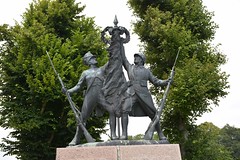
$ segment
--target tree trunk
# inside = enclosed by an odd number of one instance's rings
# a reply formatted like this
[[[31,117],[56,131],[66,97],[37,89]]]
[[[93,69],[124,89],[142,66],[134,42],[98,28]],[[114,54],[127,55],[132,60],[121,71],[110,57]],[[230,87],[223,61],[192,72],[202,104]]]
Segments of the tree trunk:
[[[183,160],[186,154],[185,148],[185,144],[188,139],[188,131],[186,127],[184,119],[180,116],[179,117],[179,129],[181,137],[180,138],[180,147],[182,158]]]

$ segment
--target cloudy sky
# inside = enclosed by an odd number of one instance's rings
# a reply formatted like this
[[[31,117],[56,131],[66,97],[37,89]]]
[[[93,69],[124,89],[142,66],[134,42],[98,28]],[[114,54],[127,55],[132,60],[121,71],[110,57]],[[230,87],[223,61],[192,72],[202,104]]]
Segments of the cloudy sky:
[[[227,55],[228,63],[220,68],[230,74],[229,81],[231,88],[227,91],[229,92],[228,96],[220,101],[220,105],[214,108],[212,112],[204,114],[198,121],[198,124],[207,121],[212,122],[219,127],[222,127],[227,124],[240,128],[240,119],[239,112],[240,114],[239,99],[240,99],[238,91],[240,87],[239,81],[240,77],[240,73],[238,69],[240,69],[240,47],[238,46],[240,34],[240,22],[237,17],[240,15],[240,0],[203,0],[204,5],[206,5],[209,11],[213,11],[215,15],[213,19],[219,26],[215,36],[214,44],[218,44],[221,43],[220,50]],[[126,0],[82,0],[81,2],[87,5],[84,13],[88,16],[95,17],[96,24],[102,28],[113,25],[114,16],[117,15],[119,23],[118,25],[126,27],[131,32],[131,41],[125,45],[125,50],[130,62],[133,62],[133,54],[139,50],[138,46],[139,42],[137,36],[132,33],[131,25],[132,17],[131,18],[132,13],[126,5]],[[6,23],[14,26],[15,21],[20,22],[22,14],[26,9],[31,0],[0,0],[0,25]],[[141,133],[143,134],[150,121],[148,118],[131,118],[129,124],[129,135],[135,135]],[[7,136],[9,131],[6,131],[0,128],[0,138]],[[0,159],[7,160],[11,160],[16,159],[13,157],[2,157],[0,152]]]

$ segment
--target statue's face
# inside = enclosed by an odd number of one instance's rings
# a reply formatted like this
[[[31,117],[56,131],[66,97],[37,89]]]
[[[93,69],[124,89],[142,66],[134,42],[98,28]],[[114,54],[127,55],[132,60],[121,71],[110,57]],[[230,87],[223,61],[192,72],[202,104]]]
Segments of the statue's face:
[[[95,57],[91,57],[88,62],[89,65],[96,65],[97,63],[97,61]]]
[[[134,57],[134,64],[137,65],[143,65],[143,61],[141,57],[136,55]]]

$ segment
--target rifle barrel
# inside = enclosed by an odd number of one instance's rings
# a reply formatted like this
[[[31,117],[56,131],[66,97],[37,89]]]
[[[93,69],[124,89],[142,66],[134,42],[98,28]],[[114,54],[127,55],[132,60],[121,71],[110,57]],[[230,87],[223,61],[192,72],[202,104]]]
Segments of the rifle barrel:
[[[153,136],[153,134],[155,130],[155,125],[159,124],[157,123],[160,119],[161,114],[164,108],[165,108],[165,104],[167,97],[168,93],[170,89],[171,82],[169,81],[167,85],[167,88],[166,88],[164,93],[163,96],[162,100],[161,100],[158,108],[156,112],[155,116],[151,122],[150,123],[148,127],[146,132],[145,133],[144,139],[147,140],[151,140]],[[174,74],[174,69],[180,52],[181,48],[179,48],[171,71],[170,76],[172,79]]]
[[[88,142],[95,142],[95,138],[94,140],[83,124],[80,117],[81,116],[81,112],[76,108],[71,98],[71,97],[67,91],[66,94],[66,95],[69,102],[71,108],[74,113],[76,120],[78,123],[78,124],[82,130],[87,141]],[[65,86],[61,78],[56,70],[52,61],[47,51],[46,52],[50,62],[55,74],[56,74],[61,84],[62,88],[66,89],[65,88]]]

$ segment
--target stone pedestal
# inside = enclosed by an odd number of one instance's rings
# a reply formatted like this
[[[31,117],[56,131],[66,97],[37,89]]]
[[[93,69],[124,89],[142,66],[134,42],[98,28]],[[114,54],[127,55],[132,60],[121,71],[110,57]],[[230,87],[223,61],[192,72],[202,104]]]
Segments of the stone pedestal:
[[[178,144],[154,144],[152,145],[133,145],[101,146],[91,146],[75,147],[61,148],[57,148],[57,153],[56,160],[181,160],[181,156],[179,146]]]

